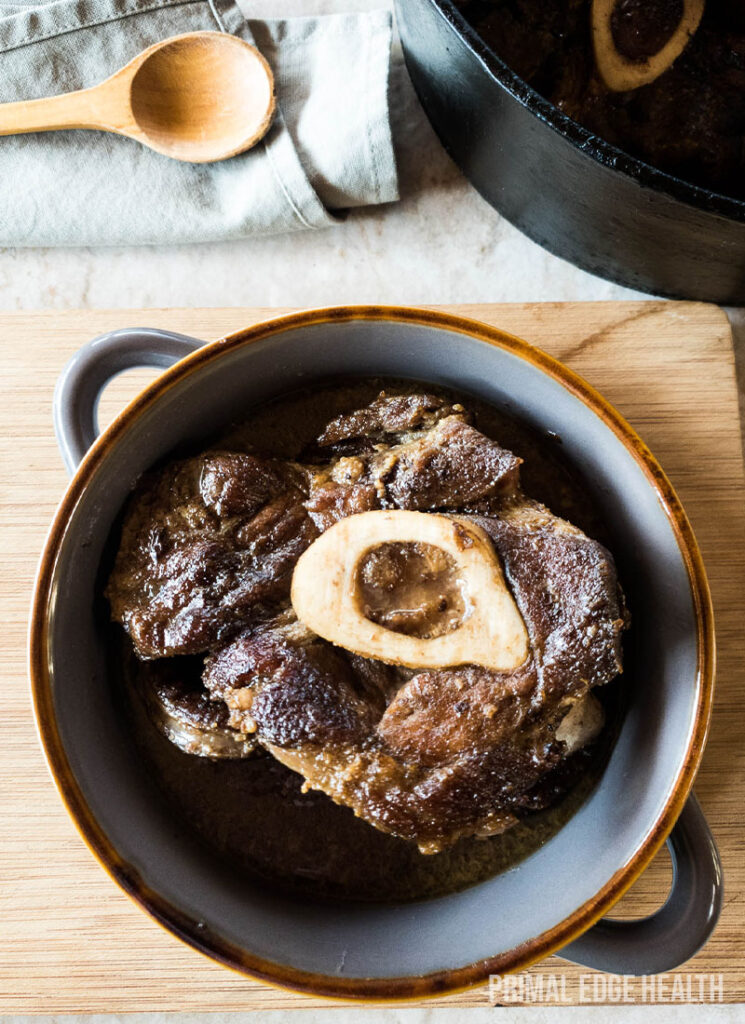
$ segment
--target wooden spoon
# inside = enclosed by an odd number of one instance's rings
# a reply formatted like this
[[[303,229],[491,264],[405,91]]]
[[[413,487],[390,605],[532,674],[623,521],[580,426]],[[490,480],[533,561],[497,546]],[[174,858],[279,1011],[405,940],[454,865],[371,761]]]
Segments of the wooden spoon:
[[[162,41],[143,51],[123,68],[95,87],[47,98],[0,105],[0,135],[69,129],[96,129],[127,136],[172,159],[196,163],[220,161],[247,150],[264,136],[271,122],[275,108],[273,72],[261,54],[245,41],[226,33],[204,31],[175,36]]]

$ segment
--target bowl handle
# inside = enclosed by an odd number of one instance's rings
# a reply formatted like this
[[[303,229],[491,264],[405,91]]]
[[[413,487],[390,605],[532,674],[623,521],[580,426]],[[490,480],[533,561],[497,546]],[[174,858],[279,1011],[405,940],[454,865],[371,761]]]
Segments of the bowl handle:
[[[558,956],[583,966],[619,975],[642,975],[664,973],[686,962],[703,946],[716,925],[722,907],[723,885],[721,865],[717,847],[695,796],[691,793],[667,841],[672,860],[673,878],[671,889],[665,904],[654,914],[638,920],[602,919],[579,938],[559,951]]]
[[[72,475],[99,434],[97,412],[99,399],[107,383],[118,374],[132,368],[146,366],[167,368],[205,343],[196,339],[175,333],[148,328],[115,330],[98,337],[81,347],[66,365],[56,385],[53,406],[55,434],[66,468]]]

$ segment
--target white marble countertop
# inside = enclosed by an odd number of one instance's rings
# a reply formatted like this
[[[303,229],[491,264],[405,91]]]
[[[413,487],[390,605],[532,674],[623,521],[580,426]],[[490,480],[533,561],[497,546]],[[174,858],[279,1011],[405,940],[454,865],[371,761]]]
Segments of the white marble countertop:
[[[0,306],[1,310],[246,305],[316,305],[351,302],[420,303],[627,299],[646,297],[590,275],[549,254],[520,234],[478,196],[446,155],[420,109],[397,52],[393,66],[394,129],[399,157],[402,198],[398,204],[352,212],[344,223],[328,230],[249,240],[235,243],[140,249],[0,249]],[[303,1011],[295,1016],[309,1024],[328,1020],[361,1024],[462,1024],[510,1016],[510,1021],[555,1022],[596,1020],[597,1009],[537,1008],[522,1010],[367,1010]],[[383,7],[387,0],[242,0],[253,16],[286,16]],[[644,1007],[602,1008],[602,1020],[677,1022],[698,1019],[700,1012],[693,1006],[670,1008]],[[228,1015],[221,1018],[235,1024],[279,1024],[285,1014]],[[708,1019],[725,1022],[745,1020],[743,1007],[707,1007]],[[134,1024],[155,1024],[172,1015],[138,1014],[126,1019]],[[118,1018],[77,1018],[68,1020],[101,1024]],[[191,1014],[180,1024],[197,1024],[198,1018]],[[19,1023],[31,1018],[0,1018]]]

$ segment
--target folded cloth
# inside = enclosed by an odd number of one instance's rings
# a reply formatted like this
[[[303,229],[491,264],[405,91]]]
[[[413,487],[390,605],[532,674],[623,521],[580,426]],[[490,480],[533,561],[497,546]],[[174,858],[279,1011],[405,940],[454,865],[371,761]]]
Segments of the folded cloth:
[[[54,0],[48,3],[4,4],[0,1],[0,102],[57,94],[97,84],[152,43],[180,33],[207,29],[233,33],[257,46],[274,70],[279,110],[266,138],[249,152],[220,163],[198,165],[175,162],[123,137],[85,130],[0,137],[0,246],[29,246],[178,243],[227,239],[332,225],[344,208],[396,200],[397,179],[388,112],[388,79],[392,19],[387,11],[274,21],[246,20],[234,0]]]

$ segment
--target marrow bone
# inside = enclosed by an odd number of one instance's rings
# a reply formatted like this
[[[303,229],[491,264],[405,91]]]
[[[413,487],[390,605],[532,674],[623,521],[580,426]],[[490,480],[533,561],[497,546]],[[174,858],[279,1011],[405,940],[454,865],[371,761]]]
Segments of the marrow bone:
[[[297,562],[292,581],[291,600],[298,619],[319,636],[358,655],[412,668],[443,668],[466,664],[478,665],[494,671],[513,671],[525,662],[529,653],[528,635],[523,619],[506,584],[500,563],[486,532],[474,523],[455,517],[409,511],[368,511],[341,520],[316,539]],[[467,609],[461,623],[451,632],[428,638],[400,634],[364,617],[357,567],[366,554],[383,544],[394,543],[426,543],[442,549],[454,560]]]
[[[658,51],[643,59],[634,59],[620,52],[613,34],[613,15],[622,0],[592,0],[592,34],[596,65],[599,73],[607,88],[617,92],[630,91],[651,83],[663,74],[681,54],[698,28],[704,12],[705,0],[683,0],[680,20],[665,43]]]

